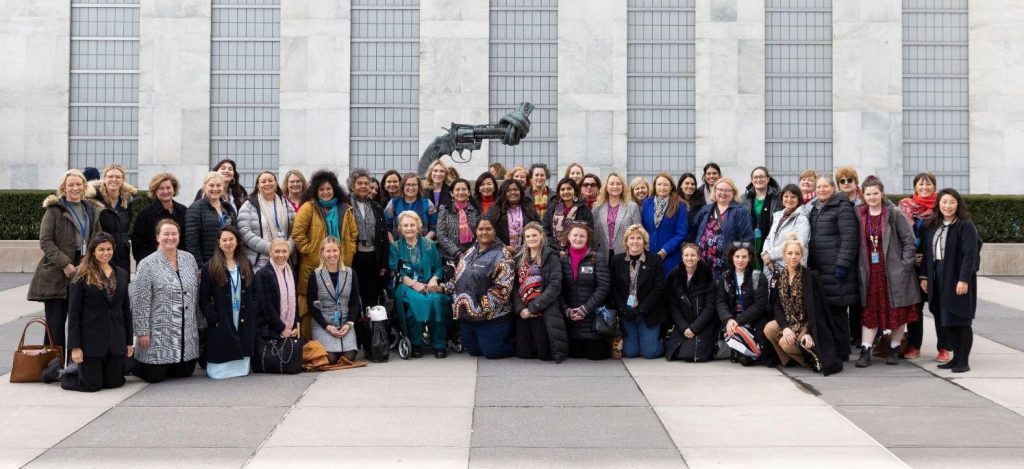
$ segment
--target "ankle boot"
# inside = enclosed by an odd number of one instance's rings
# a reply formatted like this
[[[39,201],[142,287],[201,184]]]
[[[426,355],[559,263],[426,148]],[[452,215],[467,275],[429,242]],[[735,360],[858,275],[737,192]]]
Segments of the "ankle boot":
[[[871,352],[872,348],[863,346],[862,345],[859,358],[854,365],[858,368],[863,368],[867,367],[871,365]]]
[[[899,346],[894,347],[890,347],[886,361],[886,365],[897,365],[899,359],[898,354],[899,356]]]

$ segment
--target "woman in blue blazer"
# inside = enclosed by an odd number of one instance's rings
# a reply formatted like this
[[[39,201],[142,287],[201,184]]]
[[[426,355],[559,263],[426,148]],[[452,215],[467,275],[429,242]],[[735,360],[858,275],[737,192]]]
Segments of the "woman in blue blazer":
[[[643,201],[641,212],[641,223],[650,236],[650,251],[659,255],[663,261],[663,272],[665,276],[680,263],[681,257],[680,248],[686,237],[688,228],[687,206],[682,200],[676,188],[672,177],[666,173],[659,173],[654,180],[654,194]]]

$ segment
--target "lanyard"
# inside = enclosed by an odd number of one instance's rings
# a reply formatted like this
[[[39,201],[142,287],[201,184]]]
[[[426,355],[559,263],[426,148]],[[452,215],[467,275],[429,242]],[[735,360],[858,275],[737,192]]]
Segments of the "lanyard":
[[[275,226],[279,234],[281,230],[279,221],[278,217],[277,206],[277,197],[275,197],[273,201],[274,206],[273,207],[274,218],[275,222]]]
[[[339,283],[337,287],[335,287],[331,284],[329,284],[325,278],[321,277],[321,280],[324,286],[330,294],[334,301],[336,306],[340,308],[341,293],[348,279],[347,274],[344,279],[341,278],[341,274],[342,270],[340,268],[338,273],[339,277]],[[327,272],[328,277],[329,279],[329,272]]]
[[[882,229],[882,216],[872,217],[869,213],[867,226],[869,238],[872,245],[872,251],[878,251],[879,245],[879,240]]]
[[[80,233],[83,240],[83,248],[87,240],[87,229],[88,215],[86,212],[84,215],[84,220],[80,218],[74,209],[70,205],[65,202],[65,207],[71,214],[79,228]],[[83,255],[86,249],[82,249]],[[83,206],[83,212],[84,210],[84,204]]]
[[[228,276],[231,286],[233,294],[240,295],[240,271],[236,269],[234,272],[228,269]]]

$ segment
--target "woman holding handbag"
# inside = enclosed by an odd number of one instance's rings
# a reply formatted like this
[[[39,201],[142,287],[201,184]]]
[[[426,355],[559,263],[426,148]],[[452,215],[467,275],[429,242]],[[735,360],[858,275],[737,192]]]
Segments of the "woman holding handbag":
[[[591,248],[592,229],[584,223],[577,223],[570,226],[568,230],[568,251],[562,254],[562,280],[563,284],[560,307],[565,317],[569,339],[569,356],[573,358],[586,358],[590,360],[604,360],[610,357],[610,346],[607,340],[596,332],[595,325],[596,315],[598,307],[603,305],[610,289],[610,275],[605,256],[599,254]]]
[[[531,221],[523,230],[525,247],[518,256],[516,268],[516,286],[512,296],[512,310],[516,315],[515,328],[516,357],[529,359],[554,360],[558,363],[566,358],[568,350],[565,321],[559,311],[558,305],[562,281],[561,261],[557,250],[547,245],[542,224]]]
[[[640,356],[647,358],[658,358],[664,353],[661,333],[665,315],[663,304],[663,294],[665,286],[665,276],[662,271],[662,260],[660,256],[649,251],[650,244],[647,232],[641,224],[633,224],[626,228],[624,234],[626,251],[612,257],[609,268],[612,281],[611,295],[609,301],[618,311],[621,317],[623,357],[630,358]]]
[[[667,360],[679,360],[702,362],[710,360],[714,354],[716,339],[715,334],[720,328],[720,321],[716,312],[716,297],[717,289],[711,269],[700,257],[700,248],[695,244],[687,243],[682,246],[682,263],[669,274],[667,282],[668,306],[673,324],[673,328],[665,340],[666,356]]]
[[[212,259],[202,267],[200,290],[200,308],[207,321],[206,345],[207,375],[214,379],[223,379],[248,375],[250,368],[250,357],[254,348],[255,326],[252,298],[253,267],[246,255],[239,231],[232,226],[226,226],[221,229],[216,250]]]
[[[77,377],[66,376],[62,383],[63,389],[87,392],[120,387],[125,383],[124,373],[125,359],[133,355],[132,317],[128,294],[128,272],[111,264],[115,249],[115,240],[111,235],[102,232],[94,236],[71,284],[69,296],[68,327],[68,343],[71,353],[71,361],[79,366]]]

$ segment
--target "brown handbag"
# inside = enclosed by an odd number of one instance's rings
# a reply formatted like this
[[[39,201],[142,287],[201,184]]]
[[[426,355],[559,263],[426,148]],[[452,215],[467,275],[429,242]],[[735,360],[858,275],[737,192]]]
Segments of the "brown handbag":
[[[41,374],[45,367],[55,358],[59,359],[63,357],[62,347],[50,345],[25,345],[25,335],[30,325],[37,323],[44,327],[49,344],[55,344],[45,319],[40,318],[34,318],[25,325],[17,350],[15,350],[10,377],[10,383],[41,382]]]

